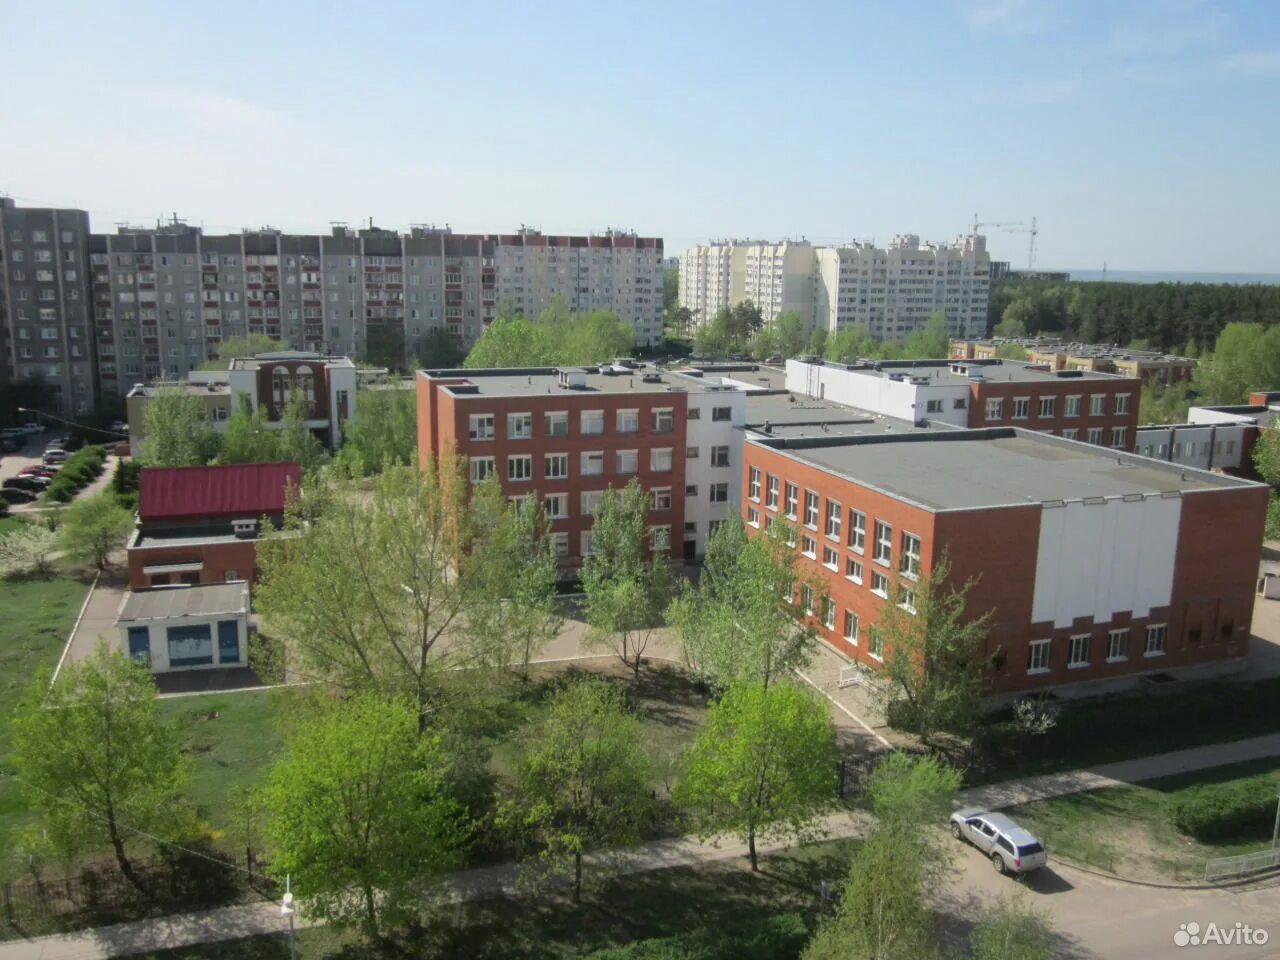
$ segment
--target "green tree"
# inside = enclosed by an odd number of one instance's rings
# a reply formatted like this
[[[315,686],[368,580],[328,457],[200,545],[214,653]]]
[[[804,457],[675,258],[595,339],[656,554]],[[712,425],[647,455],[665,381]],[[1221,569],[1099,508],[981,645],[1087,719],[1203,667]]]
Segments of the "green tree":
[[[1001,897],[995,906],[983,910],[970,935],[970,943],[973,960],[1051,960],[1058,955],[1057,942],[1051,922],[1047,916],[1036,910],[1021,897]]]
[[[467,355],[464,366],[468,368],[502,368],[530,366],[545,366],[554,364],[552,344],[546,329],[520,316],[505,318],[499,316],[486,329]]]
[[[1026,348],[1020,344],[1014,343],[1005,343],[998,346],[995,351],[995,356],[1002,359],[1006,359],[1024,362],[1028,360],[1028,352]]]
[[[1016,314],[1005,316],[992,332],[993,336],[1012,339],[1025,337],[1027,333],[1025,322]]]
[[[448,369],[457,367],[464,361],[466,354],[458,339],[440,328],[434,328],[417,341],[416,348],[417,366],[426,369]]]
[[[547,513],[536,497],[522,505],[507,500],[495,478],[473,490],[471,507],[476,534],[464,562],[477,596],[470,608],[466,630],[479,660],[502,669],[516,664],[522,680],[527,681],[530,661],[558,632],[562,620],[556,610],[558,563]]]
[[[884,654],[885,697],[894,723],[914,730],[926,744],[938,729],[961,731],[968,728],[979,714],[987,663],[983,654],[991,614],[970,617],[966,602],[973,580],[958,586],[947,583],[951,568],[944,554],[929,573],[918,571],[919,579],[912,581],[903,576],[895,587],[892,602],[886,603],[877,622],[871,628],[872,640]]]
[[[182,466],[206,464],[217,456],[219,440],[211,422],[208,410],[200,396],[188,393],[181,387],[162,387],[154,390],[146,403],[143,417],[144,425],[143,436],[135,455],[146,466]]]
[[[501,820],[535,842],[541,872],[554,873],[572,867],[574,901],[580,901],[583,888],[583,856],[593,851],[639,842],[651,805],[652,760],[645,748],[647,738],[642,724],[626,710],[622,691],[601,679],[579,679],[558,690],[553,697],[546,716],[522,737],[523,755],[518,768],[516,798],[507,807]]]
[[[1180,424],[1186,422],[1191,402],[1188,383],[1184,381],[1163,385],[1157,382],[1149,381],[1143,383],[1140,394],[1139,413],[1139,424]]]
[[[915,329],[907,338],[903,346],[903,359],[933,359],[949,357],[950,348],[950,336],[944,311],[938,311],[930,316],[924,327]]]
[[[414,466],[393,466],[365,484],[337,477],[315,477],[288,507],[284,529],[261,542],[258,554],[262,569],[255,606],[286,646],[293,669],[352,690],[370,690],[407,695],[417,704],[424,730],[439,692],[445,664],[441,640],[462,622],[475,594],[468,579],[456,575],[455,560],[470,534],[464,482],[454,458],[444,458],[438,466],[432,459],[422,471]]]
[[[639,676],[644,651],[674,592],[674,582],[668,560],[669,542],[652,543],[646,520],[653,500],[634,478],[624,489],[607,488],[594,517],[591,540],[592,548],[582,564],[581,581],[586,597],[584,605],[590,644],[610,649]]]
[[[417,421],[416,392],[411,389],[401,389],[395,382],[386,382],[358,391],[355,414],[343,424],[343,445],[337,458],[349,466],[351,472],[360,475],[370,475],[379,471],[387,464],[410,465],[417,463]]]
[[[736,683],[757,683],[766,686],[807,663],[813,652],[815,632],[795,616],[795,609],[787,597],[802,578],[794,549],[787,546],[782,536],[783,523],[775,523],[770,532],[749,538],[740,515],[732,512],[708,541],[704,567],[696,589],[686,584],[668,609],[667,618],[679,631],[687,661],[722,689]]]
[[[251,334],[246,337],[235,337],[227,338],[217,345],[218,359],[210,359],[200,365],[200,370],[227,370],[230,359],[251,357],[264,353],[286,352],[291,349],[289,345],[277,339],[261,334]]]
[[[786,358],[798,357],[805,352],[807,329],[807,323],[798,310],[788,310],[778,315],[770,325],[777,338],[777,352]]]
[[[1275,488],[1280,488],[1280,429],[1277,429],[1277,424],[1273,422],[1270,426],[1260,430],[1252,451],[1252,457],[1254,468],[1263,481]]]
[[[827,359],[837,362],[850,363],[858,359],[874,357],[878,353],[879,345],[867,326],[861,323],[854,323],[841,328],[833,337],[829,338],[825,355]]]
[[[54,556],[59,547],[60,541],[58,534],[48,527],[40,524],[27,523],[19,526],[0,538],[0,577],[23,576],[33,574],[47,578],[53,572]]]
[[[767,688],[756,683],[735,685],[710,709],[706,722],[682,758],[677,797],[682,806],[698,815],[704,837],[727,828],[747,844],[752,871],[758,871],[757,840],[786,839],[803,842],[818,836],[820,815],[833,804],[836,792],[837,760],[835,733],[825,706],[792,684],[780,683]]]
[[[1266,326],[1256,323],[1229,323],[1221,331],[1212,354],[1200,360],[1193,382],[1203,404],[1243,404],[1252,390],[1266,389],[1280,382],[1280,326]]]
[[[13,717],[12,765],[32,807],[38,811],[51,842],[68,857],[109,843],[121,872],[137,889],[147,892],[125,847],[139,828],[162,834],[175,821],[187,771],[176,733],[161,720],[154,682],[147,668],[112,651],[102,642],[84,662],[66,664],[52,688],[46,671],[27,689]]]
[[[829,334],[827,329],[823,327],[818,327],[813,330],[808,340],[805,350],[806,355],[820,357],[824,355],[827,348],[829,338]]]
[[[311,473],[327,459],[325,447],[306,424],[306,399],[301,391],[295,390],[291,394],[281,417],[281,426],[278,431],[278,456],[281,462],[298,462],[305,473]]]
[[[218,462],[224,464],[281,462],[279,434],[268,424],[265,405],[253,412],[247,396],[240,395],[238,408],[229,418],[222,434]]]
[[[694,322],[694,314],[689,308],[682,306],[674,306],[664,313],[664,325],[668,336],[684,339],[689,336]]]
[[[370,941],[383,937],[391,927],[416,917],[433,883],[461,862],[461,851],[467,834],[461,812],[447,791],[448,760],[438,735],[419,735],[417,704],[410,699],[363,693],[292,730],[286,753],[271,768],[264,797],[271,868],[279,878],[289,875],[309,911],[339,926],[357,926]]]
[[[119,505],[114,496],[107,490],[94,495],[74,501],[61,514],[61,542],[63,550],[72,559],[78,562],[92,563],[99,570],[105,570],[112,552],[123,547],[134,526],[132,513]]]
[[[663,302],[664,312],[677,308],[679,295],[679,269],[663,269]]]

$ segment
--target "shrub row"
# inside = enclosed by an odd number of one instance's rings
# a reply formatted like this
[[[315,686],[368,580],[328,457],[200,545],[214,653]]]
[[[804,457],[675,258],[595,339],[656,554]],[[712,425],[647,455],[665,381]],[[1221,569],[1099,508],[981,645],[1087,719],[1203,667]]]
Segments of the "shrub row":
[[[1276,811],[1278,782],[1274,775],[1261,775],[1256,777],[1217,784],[1208,784],[1185,791],[1170,804],[1170,820],[1179,831],[1203,842],[1261,839],[1270,836]]]
[[[604,949],[586,955],[587,960],[790,960],[798,958],[809,936],[809,930],[803,917],[794,913],[783,913],[729,931],[713,927],[677,936],[640,940],[622,947]]]
[[[105,448],[98,446],[88,446],[70,455],[60,468],[45,494],[48,499],[64,503],[73,499],[75,495],[103,472],[106,455]]]

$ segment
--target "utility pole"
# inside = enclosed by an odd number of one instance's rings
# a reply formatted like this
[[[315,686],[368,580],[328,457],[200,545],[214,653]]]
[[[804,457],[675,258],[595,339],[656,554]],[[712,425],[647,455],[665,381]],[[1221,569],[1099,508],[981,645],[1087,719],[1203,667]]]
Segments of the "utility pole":
[[[289,921],[290,960],[297,960],[295,925],[294,919],[296,908],[293,896],[290,889],[291,876],[286,875],[286,890],[282,896],[281,911],[282,915],[287,916]]]

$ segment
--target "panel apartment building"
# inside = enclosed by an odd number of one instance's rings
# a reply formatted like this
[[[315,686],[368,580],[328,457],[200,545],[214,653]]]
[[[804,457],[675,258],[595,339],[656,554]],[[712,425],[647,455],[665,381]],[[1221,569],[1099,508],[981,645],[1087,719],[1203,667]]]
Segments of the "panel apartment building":
[[[935,311],[944,310],[953,336],[978,335],[985,331],[990,267],[985,238],[980,235],[961,236],[950,244],[921,243],[917,234],[895,236],[885,249],[866,242],[837,247],[813,246],[805,242],[765,243],[750,241],[721,241],[689,248],[681,254],[679,297],[681,305],[693,311],[697,323],[707,323],[720,309],[749,299],[759,307],[767,323],[786,310],[798,310],[812,329],[821,328],[833,334],[853,323],[863,323],[880,339],[901,339],[922,326]]]

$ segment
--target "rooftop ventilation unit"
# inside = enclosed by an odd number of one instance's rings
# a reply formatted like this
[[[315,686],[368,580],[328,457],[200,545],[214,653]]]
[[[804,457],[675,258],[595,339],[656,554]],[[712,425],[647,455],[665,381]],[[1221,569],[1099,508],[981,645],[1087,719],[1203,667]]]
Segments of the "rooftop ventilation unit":
[[[560,387],[567,389],[585,390],[586,386],[586,382],[587,374],[586,370],[578,368],[566,368],[558,371],[558,376],[557,381]]]
[[[656,383],[661,383],[662,379],[661,375],[656,373],[647,373],[642,375],[642,382],[651,384]]]

